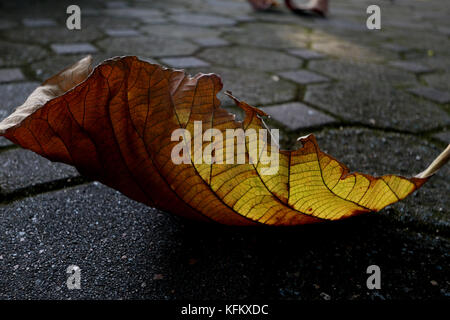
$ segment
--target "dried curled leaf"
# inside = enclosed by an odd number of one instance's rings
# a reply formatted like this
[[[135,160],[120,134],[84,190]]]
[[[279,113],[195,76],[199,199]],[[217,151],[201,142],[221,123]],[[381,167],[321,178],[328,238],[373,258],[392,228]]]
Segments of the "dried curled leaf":
[[[172,70],[131,57],[114,58],[106,61],[91,71],[89,56],[43,83],[13,114],[0,123],[0,135],[51,160],[74,165],[81,173],[120,191],[130,198],[175,214],[204,221],[213,221],[229,225],[294,225],[341,219],[372,211],[377,211],[390,204],[401,200],[421,186],[443,161],[439,161],[418,178],[406,178],[394,175],[375,177],[359,173],[350,173],[347,167],[320,150],[313,135],[302,138],[303,147],[294,151],[280,151],[278,155],[279,167],[277,174],[267,175],[261,173],[266,167],[260,163],[230,164],[195,164],[191,155],[189,163],[174,164],[170,154],[177,143],[170,138],[175,129],[185,128],[195,137],[194,122],[201,121],[203,128],[201,134],[211,127],[224,132],[228,129],[260,129],[264,127],[260,117],[264,115],[262,111],[232,97],[247,114],[243,122],[235,121],[234,116],[221,108],[216,95],[223,87],[220,78],[213,74],[199,74],[191,78],[180,71]],[[245,157],[250,158],[247,140]],[[210,142],[203,142],[203,148]]]

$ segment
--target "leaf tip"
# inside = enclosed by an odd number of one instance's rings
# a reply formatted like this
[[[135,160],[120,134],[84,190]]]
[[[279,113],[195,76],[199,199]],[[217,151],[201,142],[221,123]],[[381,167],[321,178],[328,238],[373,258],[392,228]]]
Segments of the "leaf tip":
[[[238,99],[234,96],[233,96],[231,91],[227,90],[226,92],[225,90],[225,95],[232,99],[239,108],[243,109],[246,113],[247,114],[254,114],[254,113],[260,116],[267,117],[269,117],[269,115],[260,109],[256,107],[250,105],[245,102]]]
[[[316,146],[317,144],[317,142],[315,136],[312,134],[307,134],[309,135],[302,136],[297,138],[297,141],[299,141],[303,143],[304,144],[306,142],[310,141],[314,143]]]
[[[20,124],[26,118],[46,104],[47,102],[56,97],[62,95],[87,79],[93,69],[92,64],[93,59],[91,55],[88,55],[46,80],[30,94],[24,103],[16,108],[14,112],[0,122],[0,135],[5,135],[7,130]]]

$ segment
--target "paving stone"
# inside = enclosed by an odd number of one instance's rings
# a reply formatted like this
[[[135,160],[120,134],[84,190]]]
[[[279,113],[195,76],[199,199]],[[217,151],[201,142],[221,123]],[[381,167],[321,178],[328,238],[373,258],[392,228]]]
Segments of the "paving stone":
[[[308,41],[310,41],[311,45],[307,47],[313,48],[312,47],[314,43],[319,43],[326,42],[324,43],[336,41],[337,36],[328,32],[324,30],[312,28],[312,30],[308,35]],[[345,40],[344,38],[341,40]]]
[[[142,19],[137,19],[128,17],[116,16],[105,16],[103,13],[99,16],[87,16],[85,17],[83,12],[82,25],[82,31],[85,26],[93,26],[99,29],[108,29],[113,28],[117,29],[121,28],[126,29],[132,29],[140,25]]]
[[[235,25],[236,21],[229,18],[222,17],[215,15],[187,14],[177,14],[171,16],[171,19],[177,23],[190,25],[199,26],[211,27],[216,26],[228,26]]]
[[[92,8],[84,8],[83,11],[83,17],[98,17],[102,15],[103,11],[104,10]]]
[[[383,23],[384,26],[388,28],[388,29],[392,27],[401,28],[407,29],[410,33],[411,31],[412,30],[432,30],[433,28],[432,24],[421,21],[422,22],[416,21],[397,21],[393,20],[389,21],[389,20]]]
[[[341,8],[335,7],[337,8],[333,8],[333,16],[354,16],[359,17],[361,11],[357,8]]]
[[[444,35],[437,32],[429,31],[416,31],[406,30],[402,31],[396,30],[387,33],[391,39],[395,39],[395,43],[404,46],[409,46],[413,45],[415,49],[420,49],[425,51],[430,50],[437,52],[444,49],[447,53],[450,45],[448,43],[448,37]]]
[[[387,52],[386,54],[395,58],[397,55],[392,52],[378,48],[380,43],[387,42],[391,40],[381,32],[372,31],[365,28],[365,20],[358,23],[359,25],[364,28],[363,30],[359,29],[359,30],[352,31],[334,27],[333,26],[317,25],[317,23],[305,25],[312,30],[309,35],[310,42],[313,44],[317,44],[321,43],[322,46],[329,44],[334,47],[340,52],[340,46],[345,45],[355,50],[357,46],[368,49],[372,49],[381,53]],[[362,50],[359,47],[358,50]]]
[[[412,50],[412,48],[407,47],[394,43],[384,43],[386,44],[382,44],[381,47],[398,53],[404,53]]]
[[[449,243],[444,237],[427,235],[396,224],[395,215],[386,211],[341,223],[291,230],[284,229],[262,232],[201,225],[186,222],[128,199],[115,191],[96,183],[47,193],[17,201],[1,208],[0,240],[2,247],[0,271],[3,275],[0,297],[22,299],[147,299],[151,300],[174,299],[202,300],[206,297],[217,300],[228,300],[238,296],[243,299],[256,298],[319,300],[322,291],[331,283],[342,291],[333,291],[333,297],[340,295],[348,297],[358,294],[360,289],[353,289],[359,283],[353,279],[374,260],[386,270],[395,270],[395,283],[389,282],[383,289],[383,295],[391,299],[445,298]],[[82,290],[67,290],[65,286],[67,265],[77,264],[82,271]],[[444,293],[434,287],[420,290],[424,285],[424,276],[439,283]],[[255,250],[255,243],[260,244],[265,250]],[[401,288],[406,285],[412,290],[405,293]],[[320,284],[320,291],[310,284]],[[363,296],[355,299],[367,299],[365,291]],[[309,241],[309,246],[297,246]],[[223,251],[234,254],[216,254]],[[153,280],[157,274],[161,280]],[[192,266],[193,256],[197,262]]]
[[[5,67],[22,65],[28,63],[35,61],[42,58],[47,55],[47,51],[40,47],[32,45],[27,45],[15,43],[10,42],[0,41],[0,48],[2,48],[2,53],[0,57],[0,67]]]
[[[189,8],[185,6],[176,6],[174,7],[167,7],[166,6],[165,11],[172,14],[175,14],[186,13],[184,12],[189,11]]]
[[[11,20],[5,19],[2,16],[2,19],[0,21],[0,30],[3,30],[10,29],[17,26],[17,24],[16,22]]]
[[[223,94],[224,90],[229,90],[238,98],[252,105],[258,106],[278,103],[280,101],[288,101],[297,98],[297,89],[295,85],[283,80],[279,79],[275,81],[272,76],[266,73],[253,70],[243,73],[238,70],[212,66],[211,67],[190,69],[187,71],[191,74],[195,74],[199,72],[208,73],[215,73],[221,77],[224,86],[222,92],[219,93],[218,98],[222,101],[222,105],[227,106],[234,106],[234,102]]]
[[[146,57],[140,56],[138,56],[139,59],[143,61],[145,61],[152,64],[161,64],[158,62],[154,59]]]
[[[447,36],[450,36],[450,27],[441,26],[437,28],[439,30],[437,31]]]
[[[110,189],[97,183],[45,194],[15,202],[9,206],[0,208],[2,223],[0,240],[2,244],[0,273],[9,275],[3,279],[0,295],[3,299],[9,295],[27,297],[38,296],[56,299],[63,296],[67,299],[76,299],[83,296],[93,298],[101,290],[106,294],[106,287],[113,292],[110,297],[122,298],[143,295],[153,285],[162,285],[151,281],[155,273],[166,273],[165,263],[155,264],[163,252],[152,245],[159,243],[160,236],[167,237],[157,229],[163,221],[170,229],[170,217],[144,205],[137,203]],[[67,290],[65,282],[66,270],[69,264],[79,265],[82,271],[82,277],[90,280],[82,283],[83,294],[74,293],[79,290]],[[135,283],[139,291],[119,289],[128,288],[130,283]],[[101,265],[106,268],[98,276],[91,277]],[[21,281],[24,272],[34,275],[27,281]],[[114,235],[109,230],[116,230],[118,234]],[[120,276],[129,273],[127,279]],[[122,267],[111,267],[117,263]],[[77,230],[83,224],[83,231]],[[172,231],[178,230],[175,224]],[[132,250],[125,243],[131,244]],[[147,282],[147,287],[140,285]],[[136,252],[149,253],[141,255]],[[111,282],[113,276],[116,280]],[[17,287],[12,287],[15,282]]]
[[[0,97],[2,97],[0,104],[0,121],[6,117],[14,111],[16,107],[20,106],[26,99],[29,95],[40,83],[34,82],[19,82],[21,83],[0,84]]]
[[[105,6],[109,9],[123,8],[127,8],[129,6],[128,3],[121,1],[109,1],[105,3]]]
[[[139,36],[141,35],[139,31],[132,29],[106,29],[105,32],[108,36],[115,37],[128,37]]]
[[[259,22],[275,24],[277,23],[281,24],[285,24],[287,23],[294,24],[303,25],[306,23],[303,20],[298,18],[298,16],[294,15],[286,8],[277,8],[277,11],[265,11],[261,13],[263,14],[259,14],[256,16]]]
[[[206,2],[207,8],[206,6],[207,11],[227,13],[248,13],[252,12],[252,10],[248,4],[244,2],[238,1],[232,1],[212,0],[207,0],[203,2]]]
[[[312,70],[333,78],[336,78],[343,81],[355,81],[357,82],[363,80],[369,82],[377,83],[379,82],[391,84],[393,86],[400,85],[404,86],[409,85],[417,85],[417,80],[414,74],[395,68],[381,64],[374,64],[361,61],[349,60],[325,59],[327,60],[323,60],[311,61],[308,65],[308,69]]]
[[[13,149],[1,153],[2,158],[0,174],[0,192],[5,194],[21,188],[29,187],[34,185],[68,177],[77,176],[78,174],[75,168],[61,163],[54,163],[30,151],[19,149]]]
[[[299,57],[306,60],[319,59],[326,57],[324,54],[314,51],[306,49],[294,49],[292,50],[288,50],[288,53],[295,56]]]
[[[307,88],[304,100],[309,103],[332,113],[338,117],[342,118],[349,122],[358,122],[366,125],[375,126],[383,128],[392,128],[414,132],[429,130],[436,127],[450,124],[450,116],[433,103],[418,99],[411,95],[393,87],[387,83],[380,82],[354,81],[329,84],[311,86]]]
[[[247,15],[239,15],[237,16],[233,16],[233,19],[239,22],[252,22],[257,20],[257,18],[253,16]]]
[[[443,70],[445,73],[445,67],[443,66],[446,66],[448,62],[448,58],[444,56],[434,55],[432,56],[423,56],[420,58],[416,58],[415,60],[416,62],[430,67],[436,70],[435,74],[437,75],[442,73]],[[431,74],[426,74],[420,75],[424,78],[432,77],[433,73]]]
[[[296,71],[290,71],[279,73],[280,76],[300,84],[304,85],[318,83],[330,81],[329,80],[328,78],[313,72],[305,70],[298,70]]]
[[[407,177],[411,177],[422,171],[442,152],[442,148],[430,143],[426,140],[410,135],[373,131],[365,129],[345,128],[341,130],[337,129],[324,130],[316,135],[320,148],[348,166],[351,172],[362,172],[379,176],[390,173],[400,174]],[[449,206],[450,198],[442,196],[442,190],[449,190],[450,184],[446,178],[450,172],[448,165],[415,193],[404,200],[391,206],[399,212],[394,213],[384,209],[380,214],[388,214],[392,219],[404,222],[406,221],[433,226],[438,229],[450,226]]]
[[[117,55],[138,55],[149,58],[156,57],[187,55],[193,54],[197,50],[197,46],[189,42],[177,39],[150,35],[145,37],[119,38],[106,39],[98,42],[98,45],[105,51],[112,56]]]
[[[251,70],[273,71],[297,68],[301,66],[302,61],[296,58],[283,53],[265,49],[260,49],[244,47],[225,47],[221,48],[209,48],[202,51],[198,56],[212,63],[224,66],[231,67],[243,68]]]
[[[313,127],[327,124],[335,122],[337,120],[323,113],[313,109],[302,103],[298,102],[292,102],[283,104],[271,106],[260,108],[265,112],[271,116],[271,117],[284,125],[291,130],[297,130],[301,128]]]
[[[55,26],[57,25],[56,21],[52,19],[42,18],[26,18],[22,20],[23,25],[27,27],[42,27]]]
[[[320,29],[330,30],[335,33],[336,29],[348,32],[348,31],[353,32],[363,32],[369,36],[373,31],[368,30],[365,23],[358,22],[350,20],[338,19],[318,19],[314,21],[314,27]]]
[[[167,18],[160,16],[162,17],[156,16],[152,16],[148,17],[141,17],[140,20],[143,23],[151,25],[165,24],[169,23],[169,20]]]
[[[419,13],[415,12],[415,16],[419,19],[431,20],[432,21],[441,20],[447,21],[446,19],[448,16],[446,11],[441,11],[443,10],[438,11],[434,10],[437,8],[428,7],[427,5],[427,10],[423,10],[423,11]]]
[[[442,141],[450,144],[450,131],[444,131],[433,135],[433,137],[438,139]]]
[[[3,137],[0,137],[0,147],[10,146],[14,144],[13,143],[7,139]]]
[[[144,26],[139,29],[144,33],[164,38],[170,37],[171,38],[182,39],[182,40],[186,38],[199,39],[205,38],[218,37],[220,33],[216,30],[210,28],[191,26],[169,24],[171,25],[156,25]]]
[[[138,8],[116,8],[112,9],[108,9],[104,11],[108,15],[120,17],[130,18],[141,19],[148,19],[152,17],[157,18],[157,17],[161,17],[162,13],[158,10],[156,9]]]
[[[41,43],[41,44],[60,43],[68,43],[91,42],[104,36],[96,27],[94,27],[87,25],[82,25],[82,30],[70,30],[64,27],[53,27],[31,28],[25,28],[10,30],[6,35],[11,41]]]
[[[70,54],[89,53],[93,53],[97,52],[97,49],[92,45],[88,43],[73,43],[71,44],[52,44],[51,47],[54,52],[61,55],[64,54]]]
[[[431,72],[434,70],[433,69],[424,65],[415,62],[409,61],[396,61],[388,63],[393,66],[410,72],[417,73],[426,73]]]
[[[47,58],[31,64],[30,66],[34,73],[37,78],[43,81],[47,79],[85,57],[86,57],[86,54],[76,54],[74,55],[61,55],[51,56]],[[110,54],[98,53],[91,54],[93,61],[93,65],[94,67],[103,61],[112,57]]]
[[[170,67],[179,68],[191,68],[209,66],[207,62],[192,56],[193,57],[184,57],[170,58],[166,58],[160,59],[162,63],[163,63],[170,66]]]
[[[243,27],[239,26],[221,26],[214,29],[220,32],[220,34],[231,33],[244,33],[245,31],[245,29]]]
[[[438,103],[449,103],[450,101],[450,95],[448,92],[444,92],[433,88],[427,87],[425,87],[421,86],[423,87],[418,87],[410,89],[408,89],[408,91],[416,95],[420,96]]]
[[[0,83],[3,82],[8,82],[24,80],[25,78],[22,72],[19,68],[9,68],[7,69],[0,69]]]
[[[229,45],[229,42],[221,38],[215,37],[211,37],[207,38],[203,38],[193,39],[194,42],[199,45],[203,47],[218,47],[225,46]]]
[[[15,18],[19,21],[21,21],[25,18],[31,20],[41,20],[54,19],[58,21],[62,16],[64,20],[66,16],[66,9],[69,4],[66,2],[62,2],[44,3],[44,5],[35,3],[25,3],[21,1],[4,1],[2,4],[2,11],[0,12],[2,16],[6,16],[9,18]]]
[[[391,58],[394,56],[375,48],[366,46],[342,39],[339,40],[335,39],[327,41],[321,42],[317,42],[312,44],[312,49],[326,54],[332,56],[338,57],[342,59],[355,60],[365,61],[372,62],[382,62],[387,59]]]
[[[424,79],[428,85],[428,86],[432,87],[441,91],[445,91],[450,92],[450,71],[446,71],[448,72],[440,73],[434,73],[426,75],[425,75],[421,78]]]
[[[283,49],[304,48],[309,40],[309,35],[308,30],[300,26],[277,25],[260,23],[253,23],[243,26],[244,32],[236,33],[232,32],[225,35],[224,38],[230,42],[246,46],[254,46],[258,47]]]

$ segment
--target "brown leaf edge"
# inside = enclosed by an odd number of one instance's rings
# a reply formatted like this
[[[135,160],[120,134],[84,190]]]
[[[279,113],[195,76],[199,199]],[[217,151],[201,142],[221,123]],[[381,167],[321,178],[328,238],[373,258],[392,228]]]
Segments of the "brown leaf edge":
[[[92,64],[92,57],[89,55],[63,70],[42,83],[39,87],[35,89],[21,106],[17,107],[15,111],[9,116],[0,122],[0,135],[3,135],[10,128],[17,126],[26,118],[45,105],[49,101],[52,99],[62,95],[71,90],[86,80],[93,71]]]

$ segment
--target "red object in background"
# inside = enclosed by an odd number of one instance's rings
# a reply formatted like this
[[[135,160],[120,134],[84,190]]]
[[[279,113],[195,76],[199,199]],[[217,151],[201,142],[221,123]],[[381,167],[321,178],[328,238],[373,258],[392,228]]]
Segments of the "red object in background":
[[[309,1],[309,3],[301,5],[296,5],[293,0],[285,0],[285,3],[287,7],[295,13],[300,14],[307,14],[314,13],[322,16],[326,16],[328,13],[328,0],[313,0]]]
[[[285,5],[292,11],[297,14],[306,15],[315,15],[326,16],[328,13],[328,0],[311,0],[307,3],[301,4],[296,4],[294,0],[285,0]],[[254,10],[260,11],[264,11],[269,10],[274,7],[279,5],[275,0],[246,0],[250,3]]]
[[[252,6],[255,10],[262,11],[267,10],[273,7],[278,5],[278,3],[274,0],[248,0],[248,1]]]

